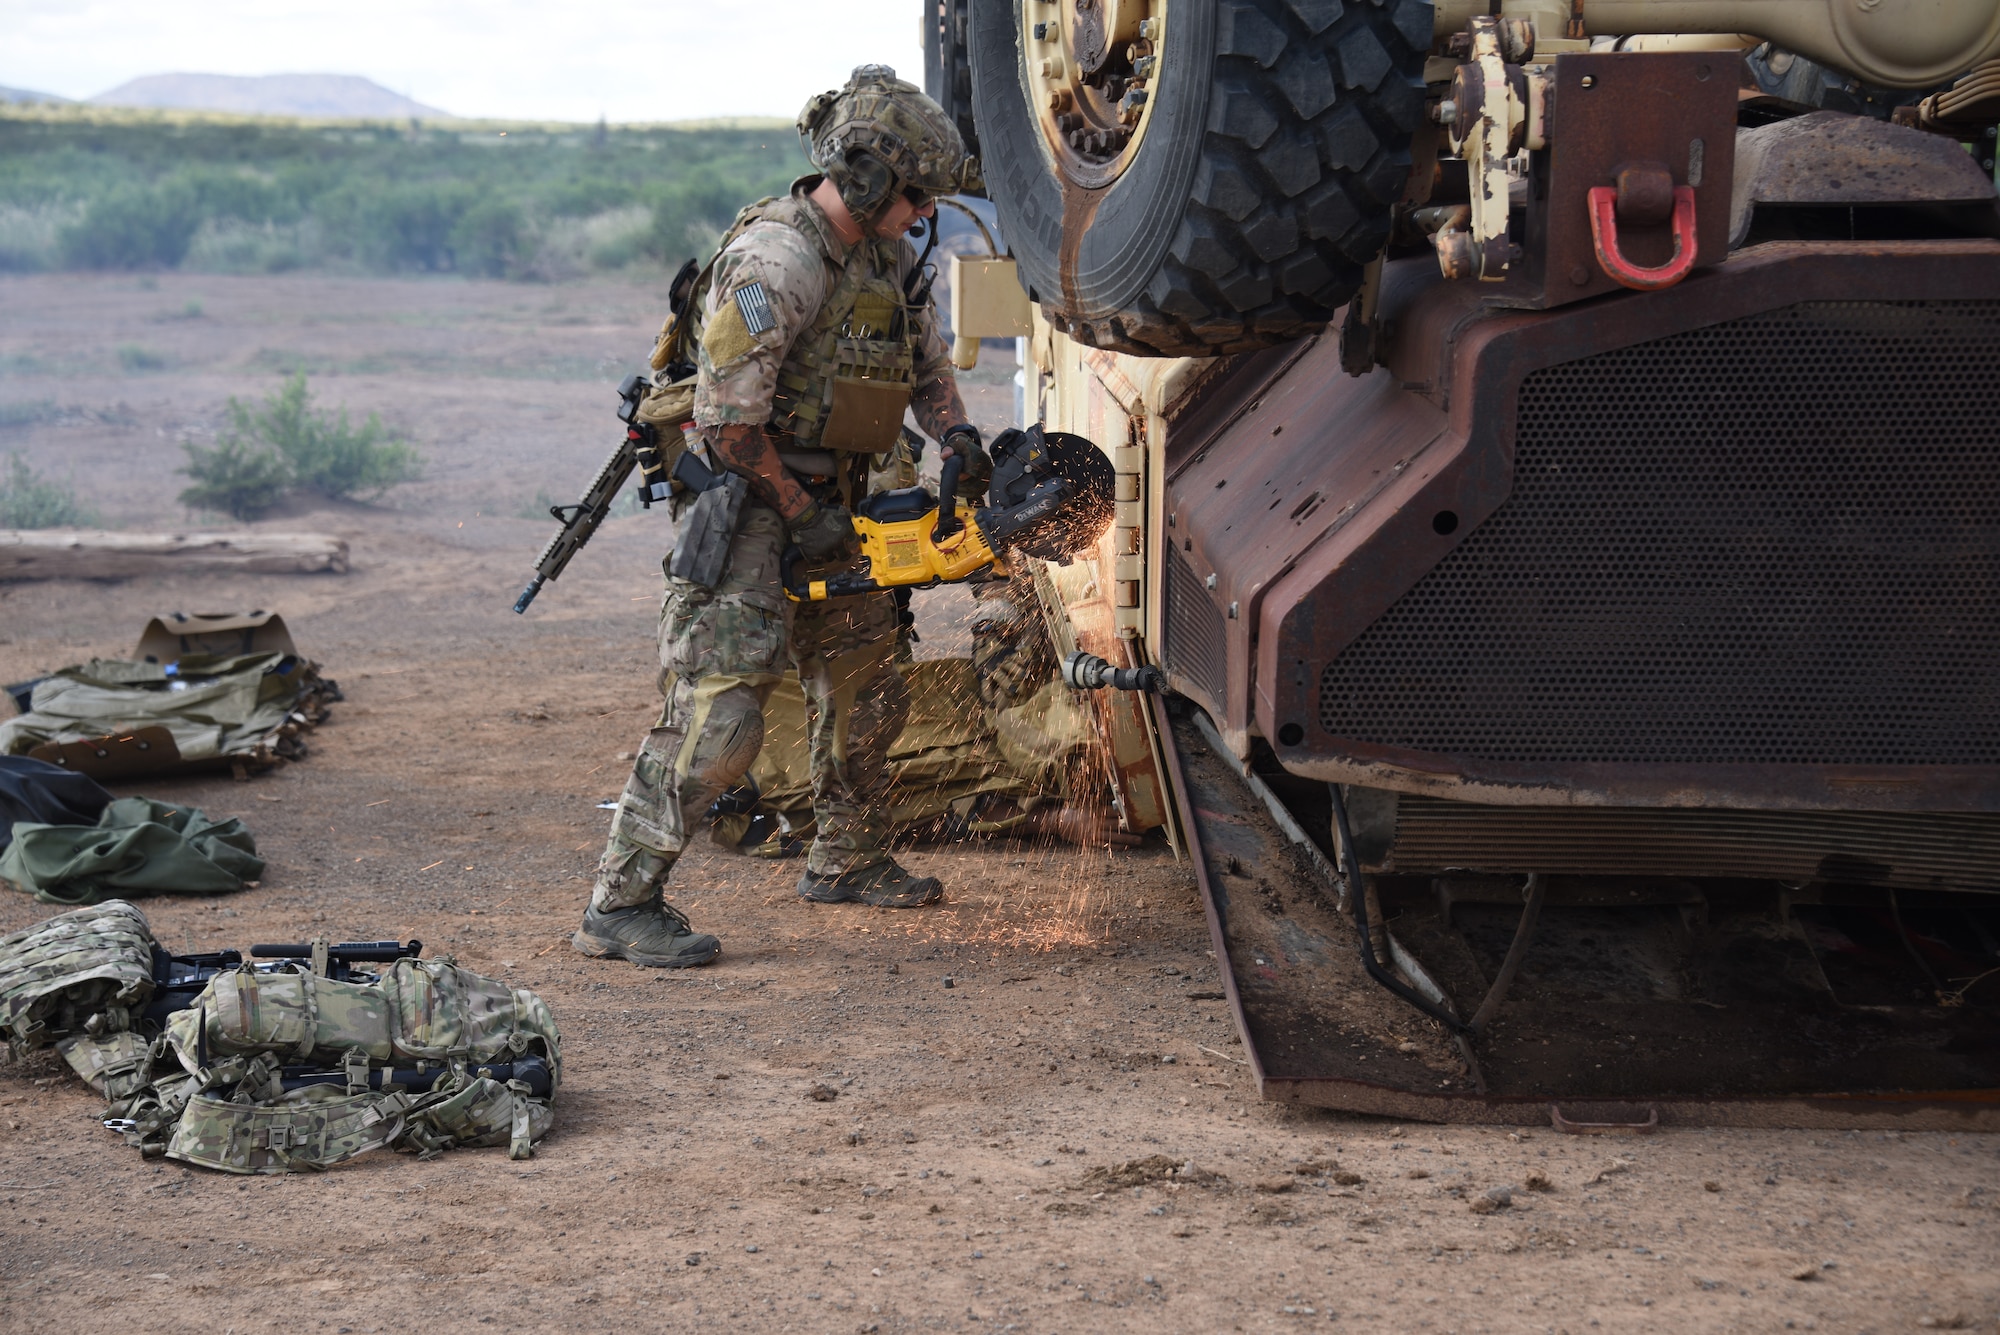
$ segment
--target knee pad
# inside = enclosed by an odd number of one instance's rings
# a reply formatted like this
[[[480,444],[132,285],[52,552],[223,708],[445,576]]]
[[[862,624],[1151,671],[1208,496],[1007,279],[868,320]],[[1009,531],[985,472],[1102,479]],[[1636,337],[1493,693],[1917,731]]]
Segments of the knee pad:
[[[749,771],[761,749],[764,736],[764,718],[756,694],[745,687],[727,691],[712,701],[693,740],[681,786],[684,794],[691,791],[718,792],[734,785]]]

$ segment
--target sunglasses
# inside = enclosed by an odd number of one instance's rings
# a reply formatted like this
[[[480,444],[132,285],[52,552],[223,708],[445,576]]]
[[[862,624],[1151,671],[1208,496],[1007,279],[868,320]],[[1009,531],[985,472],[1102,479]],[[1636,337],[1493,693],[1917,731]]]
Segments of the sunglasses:
[[[934,195],[918,187],[912,186],[903,189],[901,193],[904,199],[910,203],[915,209],[921,210],[933,201]]]

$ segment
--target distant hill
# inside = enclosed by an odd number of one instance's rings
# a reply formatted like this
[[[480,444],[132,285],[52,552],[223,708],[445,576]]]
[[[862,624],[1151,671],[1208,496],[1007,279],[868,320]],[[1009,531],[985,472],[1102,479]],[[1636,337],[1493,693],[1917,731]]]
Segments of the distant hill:
[[[360,76],[331,74],[284,74],[256,77],[187,73],[174,73],[137,78],[87,100],[93,105],[182,109],[309,117],[450,118],[450,113],[414,101]]]
[[[51,94],[36,91],[0,86],[0,103],[66,103],[71,100]]]

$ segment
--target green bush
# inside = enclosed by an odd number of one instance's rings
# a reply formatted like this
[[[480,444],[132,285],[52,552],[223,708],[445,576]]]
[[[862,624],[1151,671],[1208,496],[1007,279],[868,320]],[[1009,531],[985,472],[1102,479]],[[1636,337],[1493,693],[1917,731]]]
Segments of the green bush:
[[[450,240],[454,267],[460,271],[484,277],[497,278],[510,276],[517,269],[526,239],[526,221],[521,208],[509,200],[489,198],[473,204],[453,227]]]
[[[11,206],[0,202],[0,273],[32,273],[57,268],[62,262],[60,239],[63,228],[81,215],[81,207],[57,203],[40,202],[24,206]]]
[[[61,415],[61,411],[53,400],[44,400],[0,402],[0,428],[17,428],[54,420]]]
[[[215,447],[204,447],[191,442],[183,444],[190,461],[180,471],[194,482],[179,494],[179,500],[189,508],[222,512],[240,521],[254,520],[269,510],[291,487],[290,472],[281,456],[271,447],[257,445],[234,434],[222,438]]]
[[[380,491],[420,476],[421,458],[412,446],[372,414],[357,428],[352,425],[344,407],[332,413],[314,409],[303,371],[255,407],[232,397],[227,405],[232,424],[213,448],[186,444],[189,462],[181,471],[196,483],[181,493],[180,500],[192,508],[220,510],[240,520],[254,519],[271,508],[288,490],[309,490],[337,500]]]
[[[709,245],[738,207],[780,190],[807,166],[788,126],[747,124],[688,127],[511,126],[503,139],[498,127],[261,121],[165,121],[147,114],[84,108],[59,116],[0,108],[0,271],[174,268],[235,272],[302,268],[546,277],[583,268],[678,261]],[[619,214],[652,214],[651,239],[603,244],[610,233],[635,231]],[[588,245],[562,247],[585,224]],[[551,246],[563,252],[561,265],[543,255]]]
[[[654,203],[652,229],[647,248],[652,257],[675,269],[687,256],[710,252],[736,211],[753,200],[706,166],[685,172],[661,187]]]
[[[294,485],[335,498],[347,498],[363,492],[375,493],[419,475],[420,460],[415,450],[401,437],[389,431],[374,413],[357,429],[351,425],[344,407],[332,414],[312,408],[305,374],[297,372],[258,410],[231,399],[232,435],[261,440],[275,448],[287,465]]]
[[[120,344],[116,350],[117,357],[122,369],[128,372],[164,369],[166,363],[164,357],[157,353],[138,344]]]
[[[184,181],[170,181],[162,185],[115,189],[92,202],[79,220],[60,230],[58,244],[64,261],[70,268],[123,270],[177,267],[185,256],[204,215],[196,192]]]
[[[90,526],[98,522],[95,513],[79,502],[71,486],[41,477],[27,463],[24,457],[17,452],[10,455],[6,469],[0,471],[0,528],[25,529]]]
[[[374,268],[396,271],[447,272],[456,268],[453,240],[456,229],[478,200],[476,191],[467,183],[447,181],[402,183],[385,186],[369,183],[354,183],[324,202],[321,212],[336,246]]]

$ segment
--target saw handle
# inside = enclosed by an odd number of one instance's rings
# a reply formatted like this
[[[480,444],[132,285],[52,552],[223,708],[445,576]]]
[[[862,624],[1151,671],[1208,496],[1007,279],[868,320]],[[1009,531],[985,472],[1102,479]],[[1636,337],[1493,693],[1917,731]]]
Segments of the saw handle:
[[[794,543],[781,552],[780,565],[781,581],[785,589],[800,602],[822,601],[829,598],[880,591],[884,587],[868,575],[850,572],[835,574],[824,580],[816,580],[801,574],[800,567],[804,560],[802,549]]]
[[[956,514],[956,493],[964,468],[964,456],[955,450],[951,456],[942,460],[936,522],[932,534],[933,543],[941,543],[960,532],[964,526]]]

